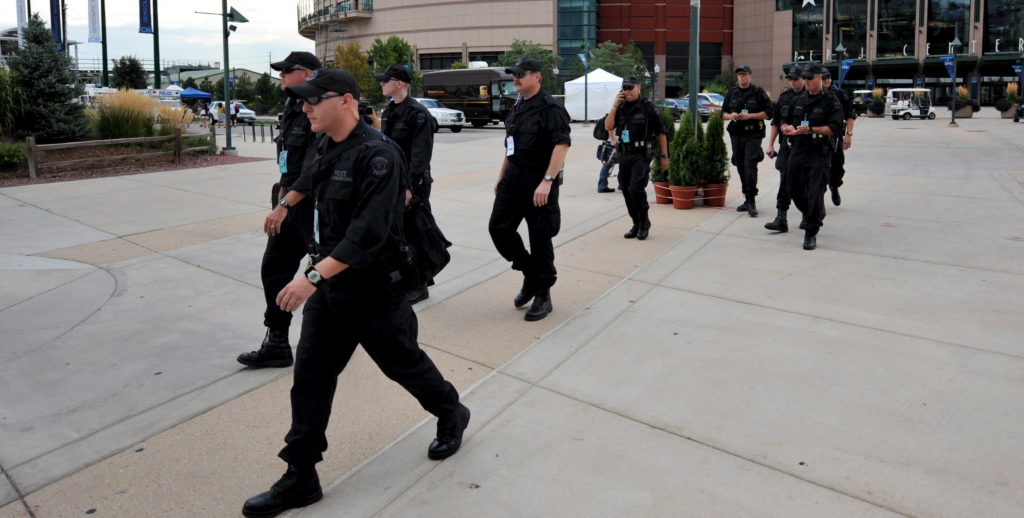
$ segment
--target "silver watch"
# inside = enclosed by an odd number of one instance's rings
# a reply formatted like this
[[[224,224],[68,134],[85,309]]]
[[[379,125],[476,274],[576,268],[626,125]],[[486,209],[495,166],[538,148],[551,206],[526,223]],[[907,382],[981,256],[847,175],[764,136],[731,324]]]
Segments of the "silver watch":
[[[279,201],[279,205],[286,208],[292,208],[292,205],[288,203],[286,197],[282,197]]]

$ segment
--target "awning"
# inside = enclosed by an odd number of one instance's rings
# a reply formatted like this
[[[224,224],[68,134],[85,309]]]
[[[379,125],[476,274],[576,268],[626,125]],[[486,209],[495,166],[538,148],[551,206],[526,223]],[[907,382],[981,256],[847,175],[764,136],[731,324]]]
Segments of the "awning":
[[[180,92],[180,97],[183,99],[212,99],[212,94],[195,89],[190,87]]]
[[[912,79],[919,71],[920,66],[916,57],[897,57],[893,58],[876,58],[871,64],[871,73],[875,78],[884,79]]]

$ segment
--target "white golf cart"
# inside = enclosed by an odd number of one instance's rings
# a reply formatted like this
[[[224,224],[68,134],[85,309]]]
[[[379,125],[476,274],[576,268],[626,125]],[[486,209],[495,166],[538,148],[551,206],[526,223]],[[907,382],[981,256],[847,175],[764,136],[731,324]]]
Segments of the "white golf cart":
[[[930,89],[921,88],[893,88],[888,91],[886,98],[886,110],[893,120],[917,118],[924,119],[936,119],[936,113],[932,101]]]

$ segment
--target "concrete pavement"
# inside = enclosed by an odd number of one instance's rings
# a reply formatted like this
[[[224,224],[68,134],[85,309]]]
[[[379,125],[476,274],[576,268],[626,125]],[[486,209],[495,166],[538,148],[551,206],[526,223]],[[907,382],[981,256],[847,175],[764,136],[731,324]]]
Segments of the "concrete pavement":
[[[761,228],[771,215],[777,174],[762,163],[759,219],[727,210],[654,208],[651,240],[625,241],[621,196],[594,194],[596,170],[588,127],[576,127],[563,197],[563,230],[557,241],[560,279],[554,293],[555,313],[540,323],[525,323],[509,301],[520,283],[491,247],[485,223],[502,135],[486,130],[438,135],[434,210],[454,246],[453,261],[426,304],[420,304],[421,342],[465,396],[475,414],[462,452],[438,464],[423,455],[435,425],[360,352],[342,378],[321,479],[331,486],[323,502],[291,514],[301,516],[614,516],[871,516],[1012,516],[1024,506],[1023,448],[1018,438],[1024,399],[1021,336],[1024,310],[1024,186],[1020,126],[983,115],[951,130],[943,121],[860,120],[841,207],[830,209],[815,252],[800,250],[801,234],[773,235]],[[0,462],[8,479],[0,484],[0,516],[161,516],[237,514],[242,499],[265,489],[284,469],[274,457],[287,426],[288,371],[239,370],[233,356],[258,344],[262,309],[258,275],[270,164],[260,163],[0,190],[0,211],[11,224],[0,232],[2,391]],[[271,157],[268,146],[236,143],[242,155]]]

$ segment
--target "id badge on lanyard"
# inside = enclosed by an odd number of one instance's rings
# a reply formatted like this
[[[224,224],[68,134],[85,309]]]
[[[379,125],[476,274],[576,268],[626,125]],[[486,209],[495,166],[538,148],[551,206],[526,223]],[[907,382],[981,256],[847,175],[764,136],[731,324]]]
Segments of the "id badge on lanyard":
[[[514,139],[510,134],[506,139],[506,156],[513,156],[515,153],[515,148]]]
[[[314,207],[313,223],[314,237],[314,241],[318,246],[320,243],[319,220],[319,216],[318,203],[316,203]]]
[[[288,173],[287,161],[288,149],[280,151],[278,159],[279,172],[282,174]]]

